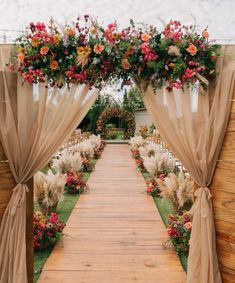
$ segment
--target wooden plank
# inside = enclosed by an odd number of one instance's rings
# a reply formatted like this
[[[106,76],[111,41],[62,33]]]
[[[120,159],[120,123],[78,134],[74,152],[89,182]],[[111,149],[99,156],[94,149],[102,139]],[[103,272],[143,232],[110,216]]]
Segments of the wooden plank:
[[[126,145],[108,145],[103,154],[89,180],[90,192],[80,197],[67,223],[65,230],[65,235],[62,240],[58,242],[47,262],[39,279],[38,283],[51,283],[59,281],[65,283],[102,283],[129,282],[152,283],[158,282],[165,283],[184,283],[186,277],[175,252],[172,248],[164,249],[162,244],[167,238],[166,230],[152,198],[145,194],[146,184],[140,172],[136,170],[134,162],[130,156],[130,148]]]

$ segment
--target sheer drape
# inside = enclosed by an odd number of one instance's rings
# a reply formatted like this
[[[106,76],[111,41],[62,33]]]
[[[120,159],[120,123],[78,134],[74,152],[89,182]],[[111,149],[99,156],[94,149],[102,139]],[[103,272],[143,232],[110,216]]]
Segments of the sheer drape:
[[[231,100],[234,89],[235,71],[235,47],[227,46],[221,50],[223,56],[218,60],[216,81],[210,84],[208,90],[204,91],[198,84],[191,89],[177,90],[175,89],[170,93],[165,89],[159,90],[155,90],[150,86],[146,89],[142,88],[144,102],[151,117],[161,136],[179,159],[200,187],[195,193],[196,199],[192,209],[193,216],[193,225],[190,246],[187,281],[189,283],[220,283],[221,281],[216,250],[214,222],[210,191],[208,187],[211,181],[222,144],[228,120],[231,104]]]
[[[9,162],[10,167],[17,184],[13,191],[12,197],[4,214],[0,229],[0,283],[27,283],[25,230],[26,232],[26,194],[28,190],[26,183],[40,168],[46,164],[65,139],[76,127],[84,117],[94,102],[97,96],[97,90],[90,90],[88,85],[72,85],[70,92],[66,87],[62,90],[46,88],[44,84],[34,88],[26,83],[22,85],[20,78],[15,74],[9,71],[5,68],[5,64],[9,57],[9,47],[0,47],[0,139]]]

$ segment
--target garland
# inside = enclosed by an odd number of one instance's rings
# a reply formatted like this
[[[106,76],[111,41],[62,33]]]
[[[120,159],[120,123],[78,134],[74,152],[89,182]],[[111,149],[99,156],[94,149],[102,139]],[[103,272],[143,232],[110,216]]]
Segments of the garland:
[[[103,111],[97,121],[97,132],[104,136],[105,132],[106,127],[105,126],[107,121],[113,117],[118,117],[123,119],[126,124],[126,128],[124,134],[124,139],[128,139],[133,136],[134,136],[135,132],[135,119],[133,114],[132,113],[125,110],[123,110],[119,108],[108,108]]]
[[[199,80],[205,86],[206,82],[215,75],[215,63],[218,56],[219,45],[213,44],[208,40],[209,34],[207,28],[198,34],[193,26],[185,26],[177,21],[170,21],[160,33],[152,26],[136,27],[132,20],[129,27],[119,31],[116,23],[111,23],[105,28],[99,25],[97,21],[85,14],[84,18],[78,18],[74,24],[61,27],[51,20],[47,26],[43,23],[31,23],[22,36],[16,40],[16,51],[8,64],[10,69],[19,71],[26,82],[33,83],[47,81],[52,85],[61,86],[65,83],[88,83],[102,89],[104,82],[113,79],[121,79],[125,82],[133,78],[138,81],[144,80],[156,87],[161,87],[166,83],[169,89],[174,88],[182,88],[184,83],[189,84]]]

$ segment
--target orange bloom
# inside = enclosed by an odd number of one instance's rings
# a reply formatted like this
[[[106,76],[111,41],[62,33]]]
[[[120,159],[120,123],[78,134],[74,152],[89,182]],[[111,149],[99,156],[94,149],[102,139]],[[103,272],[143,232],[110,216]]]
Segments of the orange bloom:
[[[59,43],[61,39],[59,35],[57,34],[53,36],[53,43],[55,44],[59,44]]]
[[[147,42],[149,41],[150,37],[150,35],[146,33],[143,33],[141,36],[142,41]]]
[[[96,28],[98,27],[92,26],[90,29],[90,33],[93,35],[97,34],[98,29]]]
[[[205,38],[208,38],[209,36],[209,34],[207,30],[206,29],[202,32],[202,36]]]
[[[67,29],[66,33],[68,34],[66,35],[73,36],[77,33],[76,32],[75,29],[71,28],[70,28],[68,29]]]
[[[34,37],[31,39],[31,43],[33,47],[38,47],[39,43],[39,42],[38,38]]]
[[[96,54],[102,54],[100,53],[104,50],[104,46],[101,44],[95,44],[94,49],[93,49]]]
[[[192,228],[192,223],[190,222],[188,222],[184,224],[185,228],[189,230]]]
[[[24,53],[25,49],[21,47],[18,48],[18,53]]]
[[[19,63],[22,63],[24,60],[24,54],[21,52],[20,54],[19,52],[17,58]]]
[[[90,47],[88,45],[86,46],[81,46],[77,48],[77,54],[80,55],[84,55],[88,56],[91,52],[92,51]]]
[[[123,69],[128,70],[131,66],[128,60],[129,59],[124,58],[126,59],[122,59],[122,62],[121,62]]]
[[[46,55],[48,53],[49,49],[49,47],[47,46],[43,46],[42,48],[41,46],[40,53],[42,55]]]
[[[50,63],[50,68],[51,70],[55,70],[58,69],[59,65],[57,61],[56,60],[52,60]]]
[[[197,50],[196,46],[195,46],[192,44],[186,49],[192,56],[196,55],[196,54],[198,50]]]

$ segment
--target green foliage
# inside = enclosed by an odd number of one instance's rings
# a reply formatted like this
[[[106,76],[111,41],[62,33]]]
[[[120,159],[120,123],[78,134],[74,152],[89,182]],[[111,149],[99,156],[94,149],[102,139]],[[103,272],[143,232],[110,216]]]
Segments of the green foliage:
[[[143,108],[145,107],[141,96],[141,93],[137,87],[132,87],[127,93],[127,90],[124,94],[122,106],[124,110],[128,111],[133,113],[136,109]]]

